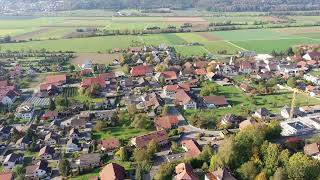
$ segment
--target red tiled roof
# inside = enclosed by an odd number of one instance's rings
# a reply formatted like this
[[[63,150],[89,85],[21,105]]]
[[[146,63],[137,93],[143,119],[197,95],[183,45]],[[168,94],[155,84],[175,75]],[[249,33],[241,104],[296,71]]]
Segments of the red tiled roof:
[[[190,157],[197,157],[201,152],[199,144],[195,141],[191,139],[190,140],[186,140],[182,141],[181,145],[182,144],[185,148],[187,148],[188,151],[187,152]]]
[[[170,91],[177,92],[179,90],[183,90],[188,92],[189,90],[190,92],[190,85],[185,83],[181,84],[177,84],[164,86],[164,90],[166,91]]]
[[[49,84],[58,84],[60,85],[66,82],[66,75],[64,74],[60,75],[50,75],[46,77],[46,83]]]
[[[106,83],[104,79],[103,78],[95,77],[92,77],[84,79],[81,83],[81,87],[86,88],[94,84],[96,84],[103,88],[106,87]]]
[[[176,103],[181,104],[179,105],[183,105],[187,104],[192,100],[190,96],[183,90],[178,90],[180,91],[177,91],[175,95],[175,99]]]
[[[143,65],[139,65],[139,66],[132,67],[131,72],[130,70],[131,75],[135,77],[140,76],[144,76],[148,73],[152,73],[153,72],[153,68],[150,66]]]
[[[166,72],[162,72],[161,71],[160,76],[165,77],[163,78],[167,81],[168,80],[176,80],[177,79],[177,75],[175,71],[164,71]]]
[[[100,74],[100,77],[106,80],[112,79],[116,77],[114,72],[110,72],[108,73],[104,73]]]
[[[207,73],[207,71],[203,68],[201,69],[197,69],[193,72],[197,75],[206,75]]]
[[[175,177],[176,180],[199,180],[199,178],[194,174],[193,169],[190,164],[182,163],[179,164],[175,167],[175,171],[177,175]]]
[[[8,82],[6,81],[0,81],[0,88],[7,87],[8,86]]]
[[[100,179],[103,180],[124,180],[125,178],[125,169],[121,166],[115,163],[110,163],[103,168],[100,173]]]
[[[168,139],[168,136],[166,131],[164,130],[159,130],[161,131],[156,131],[148,134],[136,137],[132,139],[135,143],[137,148],[142,148],[147,146],[151,140],[155,140],[158,144],[159,143]]]
[[[0,175],[0,179],[3,180],[12,180],[13,178],[13,173],[9,171],[5,172],[1,172]]]
[[[169,115],[167,116],[159,117],[155,119],[155,125],[157,128],[158,129],[171,129],[173,125],[177,125],[178,123],[178,118],[177,116]]]
[[[101,145],[104,149],[108,150],[117,149],[115,148],[119,147],[120,143],[118,139],[114,138],[108,138],[110,139],[105,139],[101,141]]]
[[[225,97],[223,96],[206,96],[204,97],[203,98],[205,103],[208,104],[213,104],[217,106],[221,106],[228,105],[228,103]]]
[[[209,63],[206,61],[199,60],[195,62],[194,65],[195,68],[203,68]]]
[[[81,69],[80,75],[82,76],[90,74],[93,72],[92,69],[83,69],[82,71]]]

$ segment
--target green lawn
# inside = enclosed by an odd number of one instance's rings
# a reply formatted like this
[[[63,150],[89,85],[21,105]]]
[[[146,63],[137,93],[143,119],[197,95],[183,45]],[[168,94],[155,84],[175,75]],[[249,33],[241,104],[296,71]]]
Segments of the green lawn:
[[[98,168],[89,173],[75,177],[69,178],[69,180],[87,180],[91,177],[95,177],[99,176],[100,168]]]
[[[93,135],[94,139],[103,139],[107,138],[114,137],[122,139],[128,139],[133,137],[136,136],[148,133],[149,132],[148,130],[132,128],[128,127],[116,127],[112,128],[108,128],[100,132],[95,132]]]
[[[204,116],[209,117],[214,120],[218,120],[224,115],[228,113],[232,113],[239,116],[244,115],[244,109],[248,109],[254,112],[256,109],[264,107],[270,110],[274,113],[279,113],[281,108],[285,106],[291,106],[292,96],[292,92],[279,92],[274,94],[268,95],[256,95],[252,97],[256,102],[254,105],[250,98],[238,88],[234,86],[218,86],[218,91],[217,95],[225,96],[232,107],[230,108],[223,108],[206,110]],[[315,105],[320,104],[320,100],[307,96],[303,94],[298,94],[296,97],[296,106]],[[199,110],[188,110],[184,113],[187,119],[193,113],[197,112]]]

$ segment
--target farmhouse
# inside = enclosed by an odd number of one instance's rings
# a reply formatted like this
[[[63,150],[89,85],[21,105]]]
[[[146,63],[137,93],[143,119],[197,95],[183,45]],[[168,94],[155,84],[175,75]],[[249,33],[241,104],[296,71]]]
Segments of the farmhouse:
[[[207,107],[208,108],[215,108],[224,107],[228,107],[230,106],[225,97],[223,96],[206,96],[202,98],[204,99],[203,100]]]

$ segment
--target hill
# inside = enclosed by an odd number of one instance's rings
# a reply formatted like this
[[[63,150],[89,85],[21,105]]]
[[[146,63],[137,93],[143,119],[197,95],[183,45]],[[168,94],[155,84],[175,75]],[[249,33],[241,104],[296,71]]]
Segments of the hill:
[[[252,11],[303,11],[320,10],[320,0],[246,0],[160,0],[156,1],[152,0],[0,0],[0,11],[47,11],[64,10],[87,9],[111,9],[116,10],[129,8],[140,9],[155,9],[160,8],[183,9],[194,8],[215,11],[231,11],[235,12]]]

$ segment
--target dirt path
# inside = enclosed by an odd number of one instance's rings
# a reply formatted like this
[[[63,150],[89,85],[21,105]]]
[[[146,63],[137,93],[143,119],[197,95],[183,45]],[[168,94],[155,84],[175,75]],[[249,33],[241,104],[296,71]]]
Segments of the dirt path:
[[[13,37],[13,39],[18,41],[21,40],[28,40],[40,34],[45,33],[53,29],[54,28],[45,27],[47,28],[42,28],[38,30],[26,33],[19,35]]]

